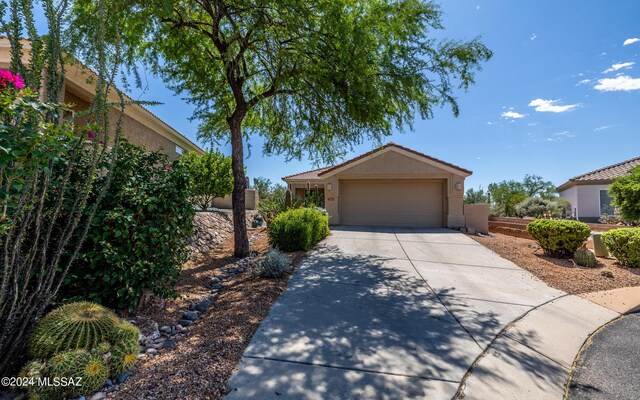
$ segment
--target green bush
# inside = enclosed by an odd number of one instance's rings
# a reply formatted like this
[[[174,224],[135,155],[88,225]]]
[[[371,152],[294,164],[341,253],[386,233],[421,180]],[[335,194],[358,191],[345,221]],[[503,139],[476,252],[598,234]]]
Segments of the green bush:
[[[164,298],[174,295],[173,287],[180,273],[182,264],[188,259],[187,239],[192,235],[194,210],[189,200],[188,177],[178,164],[173,166],[165,155],[123,142],[109,157],[117,157],[112,173],[113,177],[110,183],[103,176],[95,183],[100,187],[108,183],[108,189],[92,221],[89,233],[77,260],[68,273],[61,294],[61,298],[86,299],[117,308],[135,308],[145,288]]]
[[[602,234],[602,239],[609,252],[622,264],[631,267],[640,267],[640,228],[622,228],[608,231]]]
[[[640,167],[637,167],[627,174],[614,180],[609,188],[609,194],[612,198],[612,204],[624,219],[629,222],[640,221]]]
[[[576,250],[582,246],[591,234],[591,230],[587,224],[576,221],[566,220],[554,220],[538,219],[528,224],[526,229],[540,245],[546,254],[557,257],[568,258],[572,257]]]
[[[265,221],[268,225],[279,215],[291,209],[296,209],[304,207],[304,200],[300,197],[296,195],[292,195],[290,191],[286,190],[280,195],[274,194],[269,201],[260,201],[259,209],[260,215],[262,215]]]
[[[329,235],[328,218],[329,217],[314,209],[304,208],[288,210],[275,218],[268,227],[269,241],[272,246],[282,251],[293,251],[302,250],[307,251],[311,249],[312,245]]]

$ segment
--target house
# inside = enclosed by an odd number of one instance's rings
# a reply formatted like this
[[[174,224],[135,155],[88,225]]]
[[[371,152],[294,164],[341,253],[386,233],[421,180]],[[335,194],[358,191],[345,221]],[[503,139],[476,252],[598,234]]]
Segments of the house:
[[[130,143],[167,154],[171,159],[175,159],[185,151],[193,151],[200,154],[205,153],[201,148],[144,107],[138,104],[128,104],[125,108],[125,113],[122,123],[122,134]],[[79,62],[65,64],[66,75],[64,85],[64,103],[71,104],[74,112],[87,110],[95,93],[96,74],[88,68]],[[10,43],[6,37],[0,37],[0,68],[9,69],[11,60]],[[110,92],[109,101],[116,104],[120,102],[116,93]],[[29,51],[31,43],[27,40],[22,40],[25,53]],[[115,109],[112,112],[112,121],[117,120],[120,111]],[[131,98],[125,96],[125,102],[134,102]]]
[[[471,175],[471,171],[393,143],[389,143],[371,151],[337,165],[304,172],[282,178],[292,192],[301,197],[314,193],[320,193],[324,196],[325,206],[330,216],[330,223],[334,225],[408,226],[423,227],[465,227],[465,218],[463,200],[465,178]]]
[[[573,211],[573,217],[582,221],[589,222],[597,222],[602,215],[614,215],[614,209],[611,204],[611,200],[608,194],[609,185],[617,178],[626,175],[633,169],[640,166],[640,156],[626,161],[589,172],[572,178],[557,188],[561,197],[565,198],[571,203]]]

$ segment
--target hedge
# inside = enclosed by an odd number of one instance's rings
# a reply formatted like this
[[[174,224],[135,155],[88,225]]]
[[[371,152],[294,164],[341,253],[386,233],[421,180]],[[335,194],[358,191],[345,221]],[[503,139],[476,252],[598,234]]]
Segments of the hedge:
[[[623,265],[631,267],[640,267],[640,228],[622,228],[608,231],[602,234],[602,240],[609,251]]]
[[[572,257],[575,252],[578,248],[582,247],[591,234],[591,230],[587,224],[581,222],[570,220],[555,220],[539,219],[533,221],[527,225],[526,229],[540,245],[546,254],[557,257],[568,258]]]
[[[314,209],[304,208],[293,209],[280,214],[269,224],[268,229],[269,241],[272,246],[282,251],[310,250],[313,245],[329,235],[328,218],[329,217]]]

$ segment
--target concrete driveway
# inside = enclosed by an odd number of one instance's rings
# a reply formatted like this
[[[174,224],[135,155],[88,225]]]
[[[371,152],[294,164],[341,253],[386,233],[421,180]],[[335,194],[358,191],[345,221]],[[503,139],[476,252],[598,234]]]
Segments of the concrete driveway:
[[[565,294],[547,286],[525,271],[460,233],[444,229],[419,229],[376,227],[339,227],[304,260],[293,275],[287,289],[275,304],[254,336],[230,382],[229,399],[340,399],[361,398],[394,399],[404,398],[451,399],[474,361],[506,325],[537,306]]]

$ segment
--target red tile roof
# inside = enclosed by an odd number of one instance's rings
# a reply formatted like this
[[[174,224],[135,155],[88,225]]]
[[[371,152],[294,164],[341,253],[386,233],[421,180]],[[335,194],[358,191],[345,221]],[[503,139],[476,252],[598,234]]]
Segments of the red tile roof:
[[[558,188],[559,191],[564,189],[570,187],[573,182],[575,184],[580,183],[599,183],[612,181],[616,178],[626,175],[633,169],[640,166],[640,157],[636,157],[613,165],[602,168],[577,176],[570,179]]]
[[[317,180],[322,179],[322,175],[343,167],[347,165],[390,147],[394,147],[428,159],[455,169],[468,174],[472,174],[472,171],[460,167],[455,165],[405,147],[391,142],[386,144],[361,155],[336,165],[321,168],[296,174],[281,178],[284,180]]]

